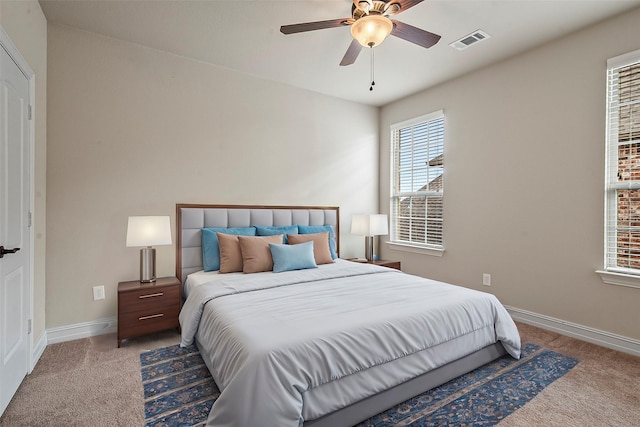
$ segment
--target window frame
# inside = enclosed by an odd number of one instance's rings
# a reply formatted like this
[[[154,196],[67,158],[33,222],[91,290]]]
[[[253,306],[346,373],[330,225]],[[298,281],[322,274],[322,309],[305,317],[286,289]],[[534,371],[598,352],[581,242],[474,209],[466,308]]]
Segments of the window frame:
[[[634,268],[618,266],[619,241],[617,232],[619,227],[618,190],[625,190],[640,189],[640,180],[628,180],[622,181],[618,180],[619,168],[619,123],[618,84],[613,78],[617,70],[636,64],[640,64],[640,49],[620,56],[612,58],[607,61],[606,81],[606,118],[605,151],[605,193],[604,252],[603,269],[597,271],[604,283],[614,285],[640,288],[640,267]],[[625,141],[626,145],[640,144],[640,138]],[[640,76],[633,80],[640,84]]]
[[[423,191],[412,191],[406,192],[396,191],[399,185],[396,181],[399,176],[399,172],[395,165],[397,147],[396,146],[396,136],[401,130],[425,124],[437,120],[442,120],[443,132],[445,132],[445,117],[443,109],[430,113],[394,124],[390,125],[390,193],[389,202],[390,222],[389,241],[386,242],[390,248],[401,251],[425,254],[435,256],[442,256],[445,250],[444,239],[444,218],[442,218],[442,225],[440,229],[440,244],[435,244],[414,242],[407,240],[399,240],[396,235],[397,214],[395,206],[394,199],[399,199],[403,196],[437,196],[441,198],[441,214],[443,217],[444,211],[444,178],[442,188],[439,192],[435,192],[427,190]],[[446,141],[446,136],[443,135],[442,148],[442,154],[444,159],[444,148]],[[444,162],[443,160],[441,177],[444,177]],[[428,230],[425,225],[425,237]],[[427,218],[425,214],[425,223],[427,222]]]

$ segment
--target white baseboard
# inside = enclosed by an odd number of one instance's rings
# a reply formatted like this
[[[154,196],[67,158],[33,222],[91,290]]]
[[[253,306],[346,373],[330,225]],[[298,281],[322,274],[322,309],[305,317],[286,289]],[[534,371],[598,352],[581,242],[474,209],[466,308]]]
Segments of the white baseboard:
[[[30,374],[34,368],[45,350],[47,345],[47,335],[46,330],[35,343],[32,349],[31,364],[29,370]]]
[[[604,331],[559,319],[516,308],[505,306],[507,310],[515,321],[518,321],[574,338],[633,355],[640,356],[640,340],[630,338]]]
[[[52,344],[67,341],[80,339],[105,334],[117,332],[117,317],[111,317],[88,322],[69,325],[47,329],[47,344]]]

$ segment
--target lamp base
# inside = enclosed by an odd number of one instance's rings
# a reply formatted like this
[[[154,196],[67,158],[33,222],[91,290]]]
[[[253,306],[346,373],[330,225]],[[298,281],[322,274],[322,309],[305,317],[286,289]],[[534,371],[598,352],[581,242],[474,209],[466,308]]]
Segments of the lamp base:
[[[374,247],[373,236],[365,236],[365,258],[366,258],[368,262],[373,262],[374,258]]]
[[[156,269],[155,264],[156,252],[154,248],[148,247],[140,249],[140,282],[145,283],[156,282]]]

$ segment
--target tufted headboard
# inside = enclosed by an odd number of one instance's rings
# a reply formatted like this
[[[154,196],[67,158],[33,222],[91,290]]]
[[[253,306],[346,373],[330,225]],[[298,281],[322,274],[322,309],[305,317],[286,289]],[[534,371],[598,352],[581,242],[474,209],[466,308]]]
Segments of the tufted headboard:
[[[339,207],[297,206],[260,206],[226,205],[184,204],[176,204],[176,277],[182,281],[189,274],[203,269],[201,228],[218,227],[282,226],[293,225],[328,225],[334,228],[336,239],[336,248],[339,255]]]

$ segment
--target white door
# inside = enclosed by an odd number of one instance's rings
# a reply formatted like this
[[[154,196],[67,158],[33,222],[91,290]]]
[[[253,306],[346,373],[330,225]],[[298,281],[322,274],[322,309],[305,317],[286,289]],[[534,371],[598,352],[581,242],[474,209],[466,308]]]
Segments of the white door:
[[[0,415],[3,413],[28,371],[30,345],[28,341],[29,337],[28,324],[30,301],[30,266],[29,207],[30,203],[29,190],[30,163],[29,136],[29,81],[4,48],[0,46],[0,247],[0,294]]]

